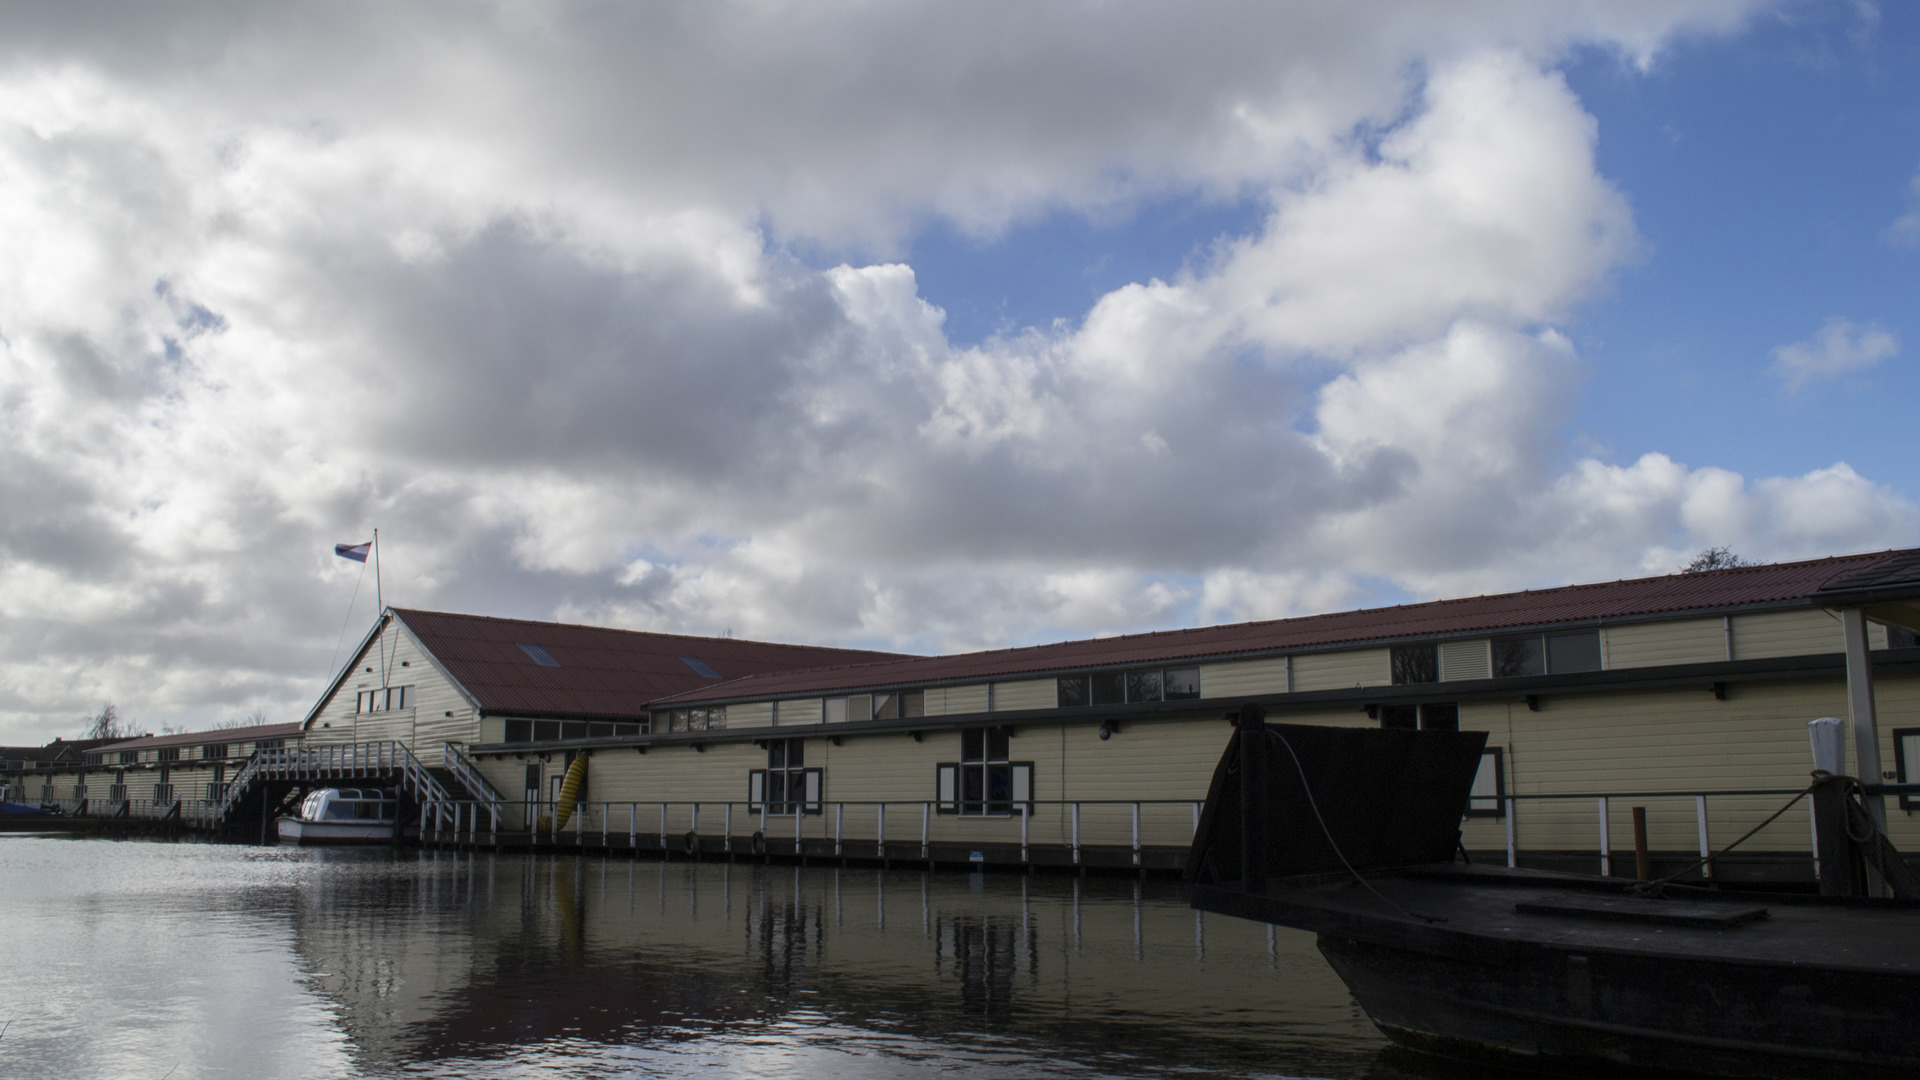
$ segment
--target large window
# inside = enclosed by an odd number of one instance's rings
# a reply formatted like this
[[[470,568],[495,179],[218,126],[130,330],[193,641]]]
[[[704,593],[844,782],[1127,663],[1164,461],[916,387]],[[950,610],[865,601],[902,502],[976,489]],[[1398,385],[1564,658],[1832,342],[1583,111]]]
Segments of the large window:
[[[1519,677],[1599,671],[1603,667],[1598,629],[1588,629],[1550,633],[1536,633],[1493,638],[1491,644],[1491,665],[1493,677]]]
[[[874,719],[895,719],[921,717],[925,715],[924,691],[914,690],[879,693],[872,695],[872,715]]]
[[[767,767],[763,770],[752,770],[749,775],[749,806],[751,812],[760,812],[763,806],[768,815],[792,815],[802,812],[816,814],[823,810],[823,770],[805,766],[805,739],[777,739],[767,741]]]
[[[1390,651],[1391,681],[1396,685],[1432,683],[1440,681],[1437,648],[1434,644],[1394,646]]]
[[[1200,698],[1200,680],[1198,667],[1164,669],[1152,668],[1068,675],[1057,678],[1057,706],[1062,708],[1195,699]]]
[[[356,712],[362,714],[411,708],[414,703],[414,686],[408,685],[359,691],[356,696]]]
[[[645,725],[634,723],[591,722],[581,721],[509,720],[504,723],[504,741],[510,743],[520,742],[631,736],[645,733]]]
[[[961,761],[937,766],[936,785],[940,812],[965,816],[1003,816],[1015,813],[1018,805],[1032,803],[1033,764],[1010,761],[1010,731],[1003,727],[968,729],[961,732]]]

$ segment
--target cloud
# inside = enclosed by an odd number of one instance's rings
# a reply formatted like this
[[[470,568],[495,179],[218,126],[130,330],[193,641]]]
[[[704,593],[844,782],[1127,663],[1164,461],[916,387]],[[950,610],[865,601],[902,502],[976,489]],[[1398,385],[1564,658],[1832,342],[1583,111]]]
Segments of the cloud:
[[[1916,174],[1909,183],[1915,206],[1893,222],[1883,233],[1883,237],[1887,242],[1901,246],[1920,247],[1920,174]]]
[[[1797,392],[1811,380],[1836,378],[1849,373],[1869,369],[1899,352],[1898,337],[1874,324],[1859,326],[1847,319],[1837,316],[1828,319],[1812,339],[1781,346],[1774,350],[1775,361],[1769,370],[1784,381],[1787,392]]]
[[[1667,568],[1709,542],[1766,558],[1912,540],[1913,507],[1841,464],[1797,478],[1746,478],[1653,455],[1626,467],[1575,457],[1561,435],[1586,368],[1557,325],[1634,256],[1639,243],[1626,202],[1594,166],[1595,126],[1550,64],[1568,48],[1596,43],[1647,61],[1674,35],[1734,26],[1746,5],[1471,3],[1442,10],[1413,2],[1361,5],[819,6],[365,8],[318,23],[294,8],[210,5],[75,19],[52,7],[19,17],[0,67],[0,488],[0,692],[0,727],[19,739],[65,731],[109,698],[148,724],[209,722],[262,706],[278,720],[299,716],[321,686],[357,570],[329,552],[379,526],[390,603],[697,632],[939,650],[1322,610],[1394,595],[1435,595]],[[1058,210],[1115,216],[1166,195],[1251,201],[1266,216],[1180,275],[1114,289],[1077,319],[956,347],[897,251],[932,217],[984,236]]]

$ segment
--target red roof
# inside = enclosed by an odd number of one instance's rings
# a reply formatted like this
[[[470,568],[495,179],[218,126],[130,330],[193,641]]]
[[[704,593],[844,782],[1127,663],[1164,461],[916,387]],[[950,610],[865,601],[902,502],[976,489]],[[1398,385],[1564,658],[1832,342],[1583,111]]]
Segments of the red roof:
[[[278,738],[301,738],[305,726],[299,722],[214,729],[197,732],[141,736],[128,740],[105,743],[91,747],[88,752],[95,753],[220,743],[250,742]]]
[[[394,613],[441,666],[485,711],[554,716],[640,716],[652,700],[752,675],[837,664],[904,659],[904,654],[636,631],[439,612],[393,609]],[[535,657],[542,654],[554,663],[548,666]]]
[[[1814,603],[1811,597],[1826,583],[1879,577],[1894,567],[1909,569],[1908,580],[1920,583],[1920,550],[1897,551],[1499,594],[1268,621],[1139,634],[757,677],[724,688],[677,695],[679,701],[736,700],[827,691],[854,687],[924,684],[1085,668],[1339,646],[1365,642],[1440,636],[1771,604]]]

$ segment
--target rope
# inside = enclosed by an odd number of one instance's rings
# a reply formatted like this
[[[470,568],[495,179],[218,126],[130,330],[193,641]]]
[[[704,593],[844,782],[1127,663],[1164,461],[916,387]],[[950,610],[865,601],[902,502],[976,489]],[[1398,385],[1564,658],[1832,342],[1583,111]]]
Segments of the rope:
[[[1742,844],[1781,816],[1813,791],[1823,781],[1816,779],[1813,783],[1794,796],[1771,815],[1739,838],[1717,851],[1667,876],[1635,885],[1632,889],[1636,895],[1644,895],[1664,885],[1673,883],[1680,877],[1705,866]]]
[[[1406,909],[1381,893],[1356,870],[1351,865],[1330,832],[1319,810],[1303,767],[1297,755],[1284,736],[1277,731],[1263,725],[1263,730],[1277,739],[1287,751],[1294,764],[1302,782],[1303,791],[1322,833],[1337,857],[1353,879],[1387,905],[1408,918],[1422,920],[1430,924],[1446,922],[1444,918],[1417,914]]]

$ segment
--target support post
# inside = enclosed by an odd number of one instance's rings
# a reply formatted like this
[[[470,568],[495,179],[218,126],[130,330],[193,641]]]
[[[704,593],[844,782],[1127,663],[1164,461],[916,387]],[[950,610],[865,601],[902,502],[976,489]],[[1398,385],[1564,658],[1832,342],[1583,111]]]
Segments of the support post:
[[[1517,868],[1517,853],[1515,811],[1515,799],[1509,796],[1505,801],[1506,865],[1510,868]]]
[[[1071,815],[1072,822],[1071,841],[1072,862],[1076,865],[1081,864],[1081,805],[1078,801],[1072,804]]]
[[[1030,824],[1029,804],[1022,802],[1020,806],[1021,828],[1021,860],[1023,864],[1030,863],[1029,848]]]
[[[1132,843],[1132,861],[1134,866],[1138,867],[1142,865],[1142,855],[1140,809],[1140,803],[1136,801],[1131,807]]]
[[[885,862],[886,856],[885,824],[886,810],[886,805],[883,801],[877,808],[876,843],[876,856]]]
[[[930,835],[931,803],[923,803],[923,815],[920,854],[922,859],[930,859]]]
[[[1878,784],[1883,782],[1865,615],[1860,608],[1847,608],[1840,612],[1845,636],[1847,687],[1851,730],[1857,766],[1856,776],[1864,784]],[[1863,795],[1861,800],[1876,828],[1884,833],[1887,827],[1883,797],[1876,795]]]
[[[836,803],[833,852],[836,857],[843,857],[844,803]]]
[[[1712,853],[1710,843],[1706,795],[1696,795],[1696,816],[1697,820],[1699,856],[1703,860],[1701,868],[1703,878],[1709,880],[1713,877],[1712,863],[1707,861]]]
[[[1601,876],[1606,877],[1612,875],[1610,849],[1609,815],[1608,797],[1600,796],[1598,800]]]
[[[1647,881],[1652,879],[1651,859],[1648,843],[1646,810],[1645,806],[1636,806],[1631,809],[1634,833],[1636,880]]]

